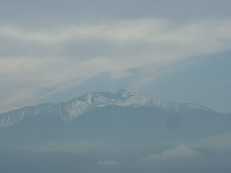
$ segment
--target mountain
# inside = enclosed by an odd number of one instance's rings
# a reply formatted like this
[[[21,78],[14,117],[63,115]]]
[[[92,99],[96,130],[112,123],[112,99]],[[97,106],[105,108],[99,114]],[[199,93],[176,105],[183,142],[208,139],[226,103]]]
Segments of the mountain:
[[[195,104],[181,104],[173,102],[157,99],[146,98],[142,96],[130,92],[123,89],[119,89],[115,94],[106,92],[99,92],[89,93],[79,97],[66,102],[55,104],[48,103],[35,106],[26,107],[16,110],[11,111],[6,113],[0,114],[0,127],[9,127],[27,119],[33,119],[37,121],[44,118],[55,118],[60,119],[64,121],[70,121],[77,118],[81,115],[85,114],[97,108],[104,107],[112,105],[116,106],[136,108],[142,107],[167,110],[175,112],[187,112],[200,111],[215,112],[210,109],[204,106],[199,105]]]
[[[74,173],[78,172],[83,173],[118,173],[122,172],[131,173],[138,173],[143,172],[150,173],[154,172],[163,173],[182,173],[186,172],[190,173],[197,172],[210,173],[220,169],[224,173],[229,173],[231,169],[230,165],[231,155],[231,150],[230,146],[231,142],[231,118],[230,114],[224,114],[216,112],[204,106],[190,103],[183,104],[157,99],[147,98],[134,93],[121,89],[115,93],[101,92],[89,93],[65,102],[56,104],[46,103],[35,106],[30,106],[0,114],[0,163],[1,173],[28,173],[32,172],[39,173],[61,173],[65,172]]]

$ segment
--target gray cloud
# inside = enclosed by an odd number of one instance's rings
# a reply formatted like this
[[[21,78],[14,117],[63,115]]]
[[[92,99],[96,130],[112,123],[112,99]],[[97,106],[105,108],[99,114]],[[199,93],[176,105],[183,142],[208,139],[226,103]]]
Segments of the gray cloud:
[[[0,8],[1,13],[0,40],[0,80],[1,98],[1,112],[30,103],[36,103],[40,98],[49,97],[50,94],[76,86],[93,77],[103,73],[111,74],[109,81],[114,81],[135,75],[127,71],[134,68],[143,69],[139,71],[135,80],[132,84],[135,89],[141,88],[168,71],[168,65],[183,61],[188,61],[192,56],[207,55],[223,51],[230,50],[231,39],[230,34],[231,21],[228,11],[228,1],[195,1],[184,1],[180,0],[170,1],[155,1],[146,0],[141,2],[128,0],[124,1],[74,1],[70,0],[66,1],[32,1],[24,0],[19,3],[13,0],[1,1]],[[50,93],[42,94],[47,88],[54,88]],[[200,20],[195,16],[201,15]]]
[[[231,133],[225,133],[227,134],[218,135],[209,137],[197,142],[191,145],[194,147],[203,148],[211,149],[210,150],[218,152],[231,152]]]
[[[11,93],[13,98],[15,94],[25,95],[21,100],[33,99],[39,96],[36,93],[44,88],[53,88],[56,86],[65,84],[65,88],[72,85],[74,80],[82,78],[75,85],[103,72],[107,72],[119,74],[121,79],[126,70],[133,68],[151,66],[156,74],[162,73],[159,67],[181,60],[186,60],[191,57],[202,54],[208,54],[229,49],[231,38],[231,34],[229,29],[231,25],[230,18],[219,20],[207,20],[194,23],[187,23],[176,27],[172,27],[171,22],[159,19],[147,19],[127,20],[114,23],[107,23],[102,25],[96,24],[97,25],[69,26],[63,29],[40,31],[30,31],[15,27],[5,26],[0,26],[0,36],[9,41],[2,48],[3,52],[0,59],[1,73],[1,82],[8,85],[1,85],[1,90],[5,90],[9,94],[6,99],[3,97],[2,102],[7,104],[14,103],[9,100]],[[16,93],[8,88],[9,84],[17,87]],[[139,86],[146,85],[146,82],[141,80]],[[5,43],[1,41],[0,44],[4,45]],[[115,77],[119,75],[113,75],[111,77]]]
[[[146,156],[143,159],[142,157],[142,161],[147,162],[151,162],[157,160],[175,159],[179,159],[186,158],[186,159],[192,157],[200,156],[200,153],[198,153],[194,151],[190,148],[186,146],[181,144],[182,145],[180,145],[175,148],[170,149],[163,152],[159,154],[150,154]]]
[[[192,1],[188,0],[166,0],[162,1],[158,0],[153,1],[151,0],[143,0],[142,2],[139,0],[119,0],[115,1],[101,0],[96,1],[90,0],[80,0],[76,1],[70,0],[60,0],[52,1],[54,0],[40,1],[36,0],[34,1],[24,0],[19,2],[15,0],[11,0],[7,1],[1,1],[0,7],[1,15],[1,20],[5,22],[41,27],[54,25],[59,26],[63,24],[71,23],[84,20],[87,21],[91,21],[114,20],[141,18],[148,16],[148,17],[153,16],[160,18],[174,18],[187,20],[192,19],[197,19],[209,17],[224,17],[230,15],[229,5],[230,6],[230,1],[224,0],[219,1],[213,0],[196,0]]]

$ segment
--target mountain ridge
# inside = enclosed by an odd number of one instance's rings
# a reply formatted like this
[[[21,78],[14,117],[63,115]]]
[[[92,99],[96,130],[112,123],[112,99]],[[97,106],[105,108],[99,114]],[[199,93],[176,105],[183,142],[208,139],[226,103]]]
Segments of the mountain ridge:
[[[46,117],[58,118],[64,121],[70,121],[77,118],[77,117],[86,113],[93,110],[98,107],[104,107],[112,105],[135,108],[142,107],[149,107],[155,109],[162,109],[170,111],[179,112],[186,111],[196,111],[198,110],[203,111],[216,112],[211,109],[201,105],[189,103],[182,104],[174,102],[158,99],[153,99],[141,96],[135,93],[130,92],[124,89],[119,89],[116,93],[104,92],[97,92],[87,93],[79,97],[77,97],[66,102],[56,103],[58,104],[50,103],[44,103],[34,106],[26,106],[22,108],[4,113],[0,114],[0,127],[9,127],[17,123],[26,119],[31,118],[38,120]]]

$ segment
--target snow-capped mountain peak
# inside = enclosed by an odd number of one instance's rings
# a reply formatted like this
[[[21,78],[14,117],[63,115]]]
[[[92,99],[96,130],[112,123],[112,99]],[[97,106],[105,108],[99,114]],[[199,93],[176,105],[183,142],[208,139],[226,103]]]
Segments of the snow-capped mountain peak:
[[[131,96],[134,96],[134,94],[124,89],[119,89],[116,93],[115,95],[119,97],[127,98]]]
[[[30,118],[37,120],[47,117],[57,118],[61,119],[65,121],[70,121],[76,118],[81,115],[100,107],[105,107],[111,105],[134,108],[143,107],[157,108],[167,110],[178,112],[183,111],[198,110],[202,110],[211,111],[211,109],[200,106],[193,104],[181,104],[164,100],[147,98],[139,95],[135,93],[130,92],[124,89],[119,89],[115,94],[107,92],[95,92],[86,94],[71,100],[70,101],[57,104],[42,104],[35,106],[20,108],[22,109],[11,111],[6,113],[0,114],[0,127],[6,127],[11,126],[25,119]]]
[[[128,106],[134,108],[144,106],[154,106],[151,99],[150,99],[134,94],[123,89],[121,89],[115,94],[104,92],[98,92],[86,94],[82,96],[67,102],[66,109],[69,114],[70,115],[68,119],[73,119],[79,116],[80,115],[98,107],[103,107],[111,105],[124,106],[124,107]]]

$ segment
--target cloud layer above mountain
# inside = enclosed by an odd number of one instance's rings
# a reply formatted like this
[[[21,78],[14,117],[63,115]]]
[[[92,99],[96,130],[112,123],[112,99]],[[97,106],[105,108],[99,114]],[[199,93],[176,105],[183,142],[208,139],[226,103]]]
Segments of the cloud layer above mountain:
[[[99,1],[95,2],[89,1],[36,1],[31,2],[26,0],[19,3],[12,1],[1,2],[0,51],[0,68],[1,112],[14,108],[48,99],[53,95],[79,86],[85,82],[93,79],[102,74],[108,75],[104,81],[107,85],[102,90],[110,90],[112,85],[139,90],[173,70],[179,66],[190,63],[192,60],[206,58],[210,55],[231,50],[231,17],[227,6],[231,4],[226,1],[215,2],[211,1],[194,2],[177,0],[173,1],[129,1]],[[131,84],[124,84],[119,80],[131,77]],[[97,82],[92,82],[96,89],[100,88]],[[140,70],[134,72],[135,68]]]

